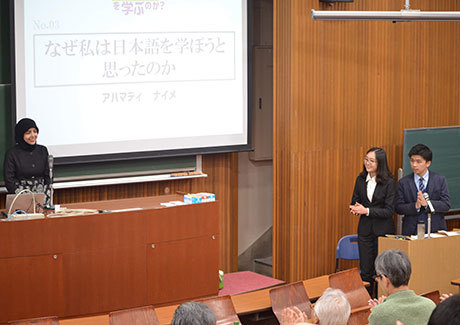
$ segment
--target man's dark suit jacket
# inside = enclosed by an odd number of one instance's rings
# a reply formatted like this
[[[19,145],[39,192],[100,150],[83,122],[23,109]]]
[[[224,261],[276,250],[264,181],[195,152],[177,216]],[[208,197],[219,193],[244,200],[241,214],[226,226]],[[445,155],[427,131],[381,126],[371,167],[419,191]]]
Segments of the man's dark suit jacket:
[[[414,179],[414,174],[412,173],[400,179],[398,186],[398,196],[396,202],[396,212],[399,214],[404,215],[403,222],[403,235],[415,235],[416,233],[418,220],[420,214],[426,214],[426,210],[422,207],[418,213],[415,206],[418,191]],[[450,199],[446,180],[444,176],[430,171],[426,191],[429,194],[430,200],[436,213],[431,216],[431,231],[436,232],[440,230],[446,229],[446,223],[444,217],[444,212],[447,212],[450,208]]]
[[[386,234],[395,234],[395,229],[394,222],[392,217],[394,213],[394,202],[396,194],[395,184],[392,178],[385,184],[377,184],[372,198],[372,202],[369,201],[367,194],[367,186],[366,179],[358,175],[356,181],[351,204],[353,205],[357,202],[368,208],[370,212],[369,216],[361,215],[358,226],[358,234],[365,236],[372,234],[379,236],[383,236]]]

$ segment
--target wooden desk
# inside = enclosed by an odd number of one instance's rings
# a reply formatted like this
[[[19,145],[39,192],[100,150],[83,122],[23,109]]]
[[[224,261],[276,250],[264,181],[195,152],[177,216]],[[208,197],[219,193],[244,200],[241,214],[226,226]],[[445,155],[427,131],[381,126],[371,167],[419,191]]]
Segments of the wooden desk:
[[[216,295],[218,291],[218,245],[219,231],[218,202],[213,202],[164,208],[158,203],[180,199],[179,195],[107,201],[68,205],[69,208],[90,208],[104,210],[143,208],[135,211],[115,212],[72,217],[52,218],[24,221],[0,222],[0,324],[13,320],[55,315],[61,318],[71,316],[95,314],[148,305],[157,305]],[[90,316],[89,321],[95,320]]]
[[[231,296],[233,304],[238,315],[243,315],[271,310],[271,304],[269,294],[269,288]],[[319,277],[310,279],[303,281],[305,288],[310,299],[315,299],[319,298],[325,289],[329,287],[329,275]],[[59,322],[63,325],[108,325],[109,323],[108,315],[103,315],[101,316],[87,317],[81,318],[62,320]],[[173,317],[174,312],[178,305],[177,304],[163,307],[155,308],[160,324],[170,324]]]
[[[235,310],[238,315],[244,315],[267,311],[271,310],[271,303],[269,294],[270,288],[249,292],[231,296],[231,297]],[[306,280],[304,280],[303,283],[310,299],[314,300],[320,297],[324,290],[329,287],[329,275],[319,277]],[[178,307],[176,305],[157,308],[155,310],[157,314],[160,324],[170,324],[174,311]]]
[[[460,236],[450,236],[448,237],[435,238],[416,240],[401,240],[383,237],[379,237],[378,248],[379,246],[379,253],[389,249],[399,249],[406,253],[411,261],[412,271],[409,283],[409,288],[413,290],[418,294],[439,290],[442,293],[449,293],[456,289],[451,283],[451,280],[458,276],[460,265]]]
[[[451,281],[452,286],[453,285],[458,286],[458,290],[460,294],[460,278],[457,279]]]

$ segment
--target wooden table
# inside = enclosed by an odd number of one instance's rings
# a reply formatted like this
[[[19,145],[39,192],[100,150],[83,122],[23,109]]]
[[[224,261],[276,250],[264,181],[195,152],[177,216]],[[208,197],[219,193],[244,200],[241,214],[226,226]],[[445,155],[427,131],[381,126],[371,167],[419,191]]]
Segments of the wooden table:
[[[238,315],[244,315],[267,311],[271,309],[271,305],[269,293],[270,288],[240,294],[231,296],[235,309]],[[325,289],[329,287],[329,275],[314,278],[302,281],[309,297],[312,300],[319,298]],[[99,315],[101,316],[86,317],[62,320],[59,322],[63,325],[109,325],[109,320],[108,315]],[[160,324],[170,324],[175,310],[178,305],[172,305],[163,307],[155,308]]]
[[[216,295],[218,291],[218,267],[219,227],[218,202],[204,203],[164,208],[159,203],[181,199],[178,195],[72,204],[68,208],[86,208],[112,211],[108,213],[22,221],[0,222],[0,324],[12,320],[32,318],[52,315],[61,318],[83,315],[107,313],[111,311],[149,305],[163,305],[203,297]],[[107,315],[87,318],[88,323],[108,320]],[[113,211],[128,208],[137,208],[131,211]]]

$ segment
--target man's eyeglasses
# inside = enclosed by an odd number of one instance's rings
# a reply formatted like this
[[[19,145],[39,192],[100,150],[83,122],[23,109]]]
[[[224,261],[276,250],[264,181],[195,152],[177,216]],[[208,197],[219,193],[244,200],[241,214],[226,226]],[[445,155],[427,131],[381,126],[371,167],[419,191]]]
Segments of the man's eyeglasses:
[[[385,276],[384,274],[377,274],[379,275],[374,275],[373,278],[375,280],[379,279],[380,281],[384,275]]]

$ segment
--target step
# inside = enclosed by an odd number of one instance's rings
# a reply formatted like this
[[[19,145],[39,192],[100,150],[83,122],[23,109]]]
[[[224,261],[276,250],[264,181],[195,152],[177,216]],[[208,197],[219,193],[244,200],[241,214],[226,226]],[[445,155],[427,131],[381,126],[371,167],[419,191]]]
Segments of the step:
[[[254,272],[260,274],[267,276],[272,277],[272,256],[269,257],[254,259]]]

